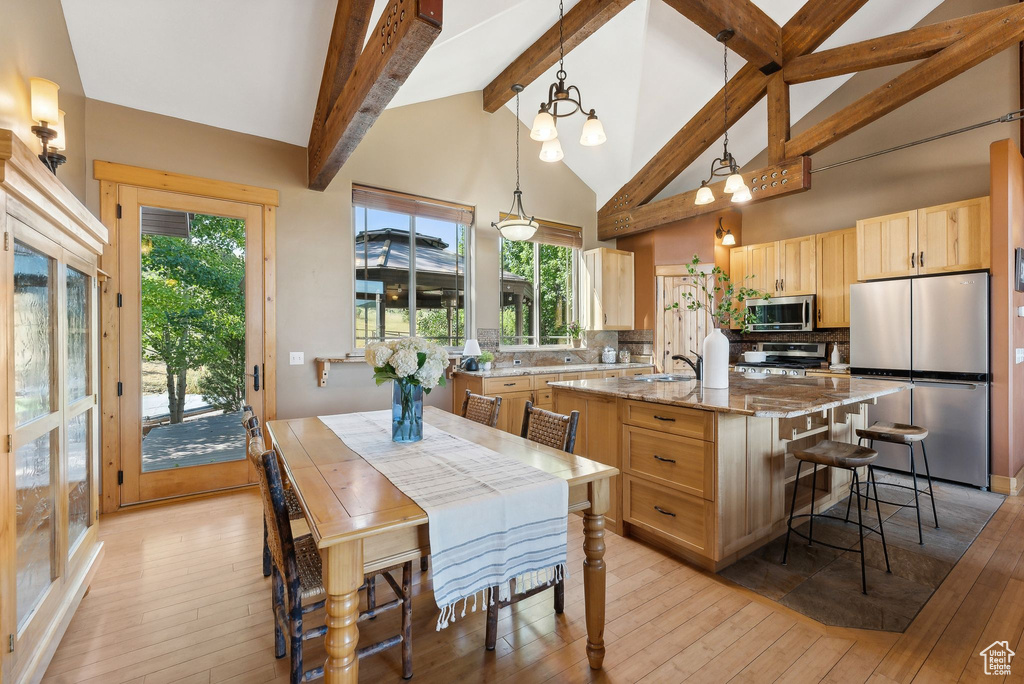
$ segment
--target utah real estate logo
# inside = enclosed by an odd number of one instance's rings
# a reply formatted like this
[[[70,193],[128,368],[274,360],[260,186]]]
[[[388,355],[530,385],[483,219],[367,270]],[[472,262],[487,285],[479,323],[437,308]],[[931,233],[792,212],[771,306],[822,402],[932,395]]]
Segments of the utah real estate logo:
[[[984,658],[984,674],[989,675],[1010,676],[1010,663],[1015,654],[1009,647],[1008,640],[994,642],[979,653]]]

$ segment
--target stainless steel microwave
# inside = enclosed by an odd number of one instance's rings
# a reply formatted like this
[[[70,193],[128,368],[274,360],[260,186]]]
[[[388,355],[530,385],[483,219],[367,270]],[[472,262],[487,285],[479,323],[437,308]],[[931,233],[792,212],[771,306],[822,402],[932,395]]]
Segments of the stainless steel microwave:
[[[745,302],[746,308],[751,311],[753,320],[750,326],[751,331],[770,332],[812,331],[814,327],[815,295],[805,295],[804,296],[774,297],[768,300],[760,299],[750,299]]]

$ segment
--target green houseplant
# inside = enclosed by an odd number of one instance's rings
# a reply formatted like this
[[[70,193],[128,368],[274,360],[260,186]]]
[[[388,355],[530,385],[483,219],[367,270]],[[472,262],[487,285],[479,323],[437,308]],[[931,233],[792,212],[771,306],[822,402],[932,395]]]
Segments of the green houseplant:
[[[480,353],[478,360],[483,370],[487,371],[491,370],[491,365],[494,359],[494,354],[489,351],[485,350]]]
[[[572,321],[567,325],[566,330],[567,334],[574,348],[579,348],[581,345],[581,340],[583,331],[581,325],[576,321]]]

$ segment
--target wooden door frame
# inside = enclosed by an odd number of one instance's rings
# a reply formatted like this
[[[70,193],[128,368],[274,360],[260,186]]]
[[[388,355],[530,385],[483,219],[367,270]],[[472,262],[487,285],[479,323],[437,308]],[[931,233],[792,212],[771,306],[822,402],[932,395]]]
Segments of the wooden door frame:
[[[101,510],[106,513],[121,509],[118,472],[122,470],[120,443],[120,414],[117,387],[119,372],[120,328],[116,296],[120,292],[118,200],[122,187],[173,192],[204,198],[249,204],[260,207],[263,224],[263,337],[264,372],[263,383],[265,420],[276,418],[276,218],[279,196],[278,190],[103,161],[94,160],[94,179],[100,183],[100,219],[110,234],[99,266],[105,278],[100,294],[101,340],[100,384],[102,477]]]

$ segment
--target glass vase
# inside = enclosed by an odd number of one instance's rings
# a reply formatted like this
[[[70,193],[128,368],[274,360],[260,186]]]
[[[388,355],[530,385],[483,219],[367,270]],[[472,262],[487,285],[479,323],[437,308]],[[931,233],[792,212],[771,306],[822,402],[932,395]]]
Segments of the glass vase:
[[[420,441],[423,436],[423,387],[400,381],[393,381],[392,436],[393,441],[399,443],[410,443]]]

